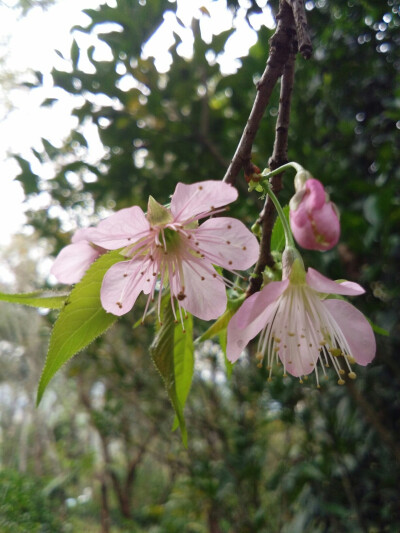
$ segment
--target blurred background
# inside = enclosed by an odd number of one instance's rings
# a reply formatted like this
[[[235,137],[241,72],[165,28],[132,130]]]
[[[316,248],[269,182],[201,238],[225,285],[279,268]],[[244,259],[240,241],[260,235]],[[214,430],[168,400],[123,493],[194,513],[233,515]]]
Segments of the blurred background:
[[[375,325],[378,347],[376,359],[368,368],[356,367],[357,380],[339,388],[333,375],[321,388],[276,376],[270,384],[249,351],[227,376],[221,348],[211,340],[197,347],[194,381],[185,411],[189,437],[189,450],[183,448],[178,433],[172,433],[173,410],[148,353],[154,327],[131,328],[143,312],[140,308],[123,319],[58,373],[37,410],[35,404],[36,387],[45,358],[50,329],[57,313],[0,303],[0,533],[132,532],[137,533],[395,533],[400,531],[400,392],[399,329],[400,191],[400,21],[398,0],[317,0],[305,2],[315,50],[312,60],[297,59],[289,141],[289,159],[299,162],[324,184],[341,211],[342,233],[340,245],[327,253],[305,252],[305,262],[334,279],[344,278],[362,283],[367,293],[354,302]],[[135,204],[145,208],[149,194],[165,203],[177,183],[222,178],[237,145],[255,95],[255,85],[265,67],[278,1],[222,0],[186,1],[152,0],[12,0],[0,2],[0,291],[19,292],[56,284],[49,272],[53,257],[67,244],[74,229],[97,222],[111,211]],[[256,139],[252,161],[263,169],[272,151],[279,92],[277,87]],[[262,207],[256,195],[248,195],[244,178],[239,179],[240,201],[231,211],[250,227]],[[280,196],[285,204],[293,193],[290,175]],[[207,325],[197,322],[196,333],[200,335]]]

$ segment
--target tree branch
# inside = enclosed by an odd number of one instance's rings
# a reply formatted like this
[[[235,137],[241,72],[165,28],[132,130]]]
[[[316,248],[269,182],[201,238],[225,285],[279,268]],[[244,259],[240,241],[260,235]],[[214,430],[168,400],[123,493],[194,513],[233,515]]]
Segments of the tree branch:
[[[233,184],[241,168],[244,168],[245,174],[250,175],[254,172],[254,166],[251,162],[251,153],[254,140],[266,108],[269,102],[272,91],[283,71],[285,65],[293,48],[293,43],[296,33],[295,23],[292,10],[286,0],[280,0],[280,8],[276,18],[278,22],[276,30],[270,41],[270,51],[265,70],[260,80],[257,85],[257,94],[247,122],[233,158],[222,181]]]
[[[304,4],[304,0],[279,0],[279,11],[276,17],[278,22],[276,30],[270,41],[270,50],[265,71],[257,85],[257,94],[245,128],[234,155],[223,180],[228,183],[234,184],[237,176],[241,169],[244,168],[245,174],[250,176],[256,169],[251,160],[252,146],[262,118],[271,96],[272,91],[283,71],[285,65],[295,46],[297,51],[296,33],[300,52],[306,60],[311,57],[312,49],[311,39],[309,35]]]
[[[280,98],[274,145],[272,156],[269,160],[269,168],[273,170],[288,162],[287,154],[288,146],[288,135],[290,118],[291,100],[294,82],[295,62],[297,48],[294,42],[293,47],[290,54],[284,69],[281,85]],[[258,221],[262,229],[262,233],[260,245],[260,254],[254,270],[254,275],[250,280],[246,295],[247,297],[261,289],[262,281],[262,273],[267,265],[271,267],[275,264],[271,254],[270,248],[273,225],[276,217],[276,211],[271,199],[268,195],[263,210]],[[271,188],[276,195],[282,188],[282,178],[283,174],[271,177]]]
[[[299,51],[305,59],[310,59],[312,52],[312,45],[309,33],[304,3],[304,0],[286,0],[292,9],[296,27],[297,33],[298,45]]]

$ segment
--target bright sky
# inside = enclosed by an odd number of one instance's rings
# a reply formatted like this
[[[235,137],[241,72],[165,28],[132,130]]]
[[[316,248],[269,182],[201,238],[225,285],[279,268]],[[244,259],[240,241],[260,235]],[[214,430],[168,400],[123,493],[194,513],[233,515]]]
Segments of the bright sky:
[[[24,221],[24,195],[21,185],[14,179],[20,168],[8,154],[17,153],[29,159],[31,146],[41,151],[41,137],[48,139],[56,146],[61,146],[62,139],[66,137],[75,124],[71,114],[73,103],[72,98],[51,88],[51,66],[65,68],[65,64],[55,52],[57,48],[65,57],[69,57],[71,42],[70,28],[76,24],[84,25],[89,20],[81,11],[86,8],[95,8],[105,0],[60,0],[46,11],[34,7],[25,18],[18,19],[18,12],[14,7],[16,0],[9,0],[0,4],[0,57],[4,56],[2,71],[18,73],[18,80],[29,80],[29,69],[40,71],[44,77],[44,88],[32,91],[21,87],[10,90],[5,82],[0,93],[0,246],[8,243],[13,233],[20,231]],[[208,41],[212,33],[216,34],[232,26],[232,15],[226,10],[226,0],[178,0],[178,15],[184,24],[189,27],[193,16],[200,19],[203,38]],[[165,17],[164,23],[144,48],[144,54],[155,56],[157,69],[167,71],[171,60],[167,47],[174,43],[172,31],[178,33],[183,41],[178,52],[190,58],[193,40],[189,29],[183,30],[170,11]],[[247,54],[249,47],[255,43],[256,36],[245,21],[243,16],[244,10],[240,10],[235,25],[237,30],[227,43],[224,57],[219,60],[222,72],[232,72],[238,67],[237,58]],[[85,46],[96,45],[97,59],[107,59],[109,52],[106,45],[95,39],[79,33],[79,44]],[[262,14],[253,16],[252,23],[257,30],[261,25],[274,26],[266,0],[259,0],[260,7],[264,8]],[[40,108],[43,98],[59,96],[60,102],[51,108]],[[51,172],[51,168],[35,169],[42,177]],[[94,153],[100,149],[93,134]],[[83,62],[81,68],[90,69],[91,65]],[[107,0],[110,6],[115,6],[115,0]],[[200,8],[206,8],[210,15],[206,15]],[[247,0],[242,0],[242,5],[247,5]]]

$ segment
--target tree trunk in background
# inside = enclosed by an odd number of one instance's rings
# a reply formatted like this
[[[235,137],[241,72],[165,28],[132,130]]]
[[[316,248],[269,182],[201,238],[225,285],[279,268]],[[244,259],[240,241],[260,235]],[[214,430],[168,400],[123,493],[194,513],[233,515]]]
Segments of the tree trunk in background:
[[[100,487],[101,495],[101,533],[110,533],[111,529],[110,528],[110,518],[108,500],[108,493],[106,481],[103,477],[101,480],[101,489]]]

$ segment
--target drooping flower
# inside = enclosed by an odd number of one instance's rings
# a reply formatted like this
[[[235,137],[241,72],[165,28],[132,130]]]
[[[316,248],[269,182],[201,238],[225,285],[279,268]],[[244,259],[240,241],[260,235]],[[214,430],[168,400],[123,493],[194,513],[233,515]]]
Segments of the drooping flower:
[[[227,301],[225,287],[228,282],[212,265],[216,265],[230,271],[245,270],[254,264],[258,255],[258,241],[242,222],[229,217],[211,218],[199,226],[197,220],[225,210],[221,207],[234,201],[238,195],[236,189],[226,183],[214,181],[205,181],[189,185],[179,183],[171,199],[170,207],[163,207],[150,196],[147,215],[137,206],[123,209],[101,222],[93,239],[95,244],[109,250],[124,248],[120,253],[128,259],[115,264],[105,274],[101,290],[101,302],[105,310],[116,315],[122,315],[130,311],[141,291],[148,296],[146,310],[158,291],[158,310],[160,314],[161,289],[168,284],[170,289],[172,304],[174,299],[178,302],[178,306],[204,320],[216,319],[225,311]]]
[[[71,240],[72,244],[68,245],[61,250],[53,264],[50,272],[62,283],[70,284],[79,282],[90,265],[95,260],[107,250],[93,244],[92,239],[93,232],[95,232],[95,228],[88,228],[86,229],[78,229],[73,236]]]
[[[335,205],[330,200],[321,182],[311,177],[308,172],[303,170],[296,175],[295,182],[296,193],[290,201],[290,222],[292,231],[295,238],[299,245],[306,249],[323,251],[328,250],[337,244],[340,234],[340,225],[338,211]]]
[[[310,267],[306,273],[299,253],[288,248],[283,255],[284,267],[283,280],[269,283],[261,291],[250,296],[232,318],[228,326],[227,345],[227,357],[231,362],[235,362],[249,341],[261,332],[258,344],[257,357],[261,366],[265,357],[270,379],[273,365],[280,362],[283,366],[283,374],[289,373],[298,377],[306,376],[315,370],[317,382],[319,386],[319,362],[324,376],[327,368],[332,365],[338,376],[338,384],[344,384],[343,376],[346,372],[351,379],[357,377],[350,366],[353,362],[366,366],[374,358],[376,347],[375,338],[370,324],[360,311],[346,301],[325,296],[335,294],[349,296],[359,295],[365,292],[361,286],[353,282],[336,283]]]

